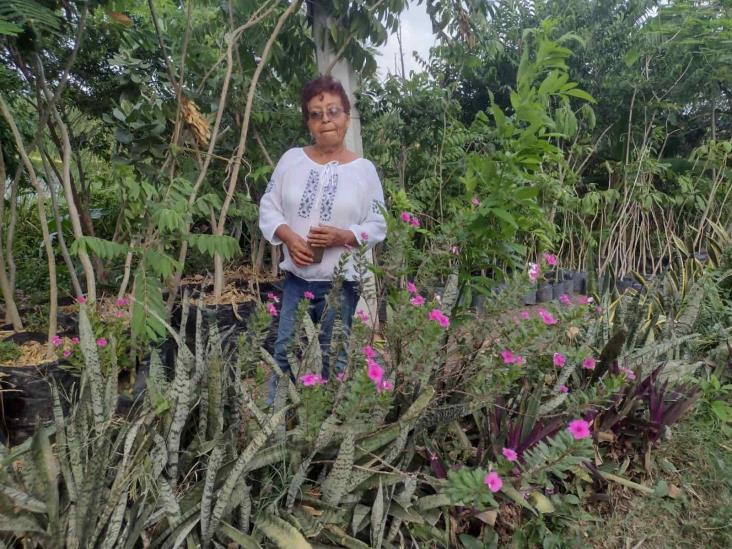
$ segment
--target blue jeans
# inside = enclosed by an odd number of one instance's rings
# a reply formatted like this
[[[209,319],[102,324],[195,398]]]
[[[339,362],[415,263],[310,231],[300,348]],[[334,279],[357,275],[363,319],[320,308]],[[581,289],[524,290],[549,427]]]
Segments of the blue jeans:
[[[274,359],[283,372],[294,379],[287,355],[292,342],[298,304],[305,298],[304,293],[309,290],[314,296],[309,305],[308,313],[316,327],[320,324],[319,342],[323,361],[321,377],[328,379],[330,369],[330,346],[333,326],[336,315],[335,309],[326,307],[326,299],[332,288],[332,283],[327,281],[307,281],[287,272],[285,278],[277,337],[274,348]],[[359,298],[358,283],[351,281],[343,281],[340,299],[340,314],[343,330],[344,339],[348,337],[352,321]],[[273,402],[277,385],[277,374],[270,376],[268,404]],[[347,355],[344,348],[338,354],[336,368],[339,372],[347,366]]]

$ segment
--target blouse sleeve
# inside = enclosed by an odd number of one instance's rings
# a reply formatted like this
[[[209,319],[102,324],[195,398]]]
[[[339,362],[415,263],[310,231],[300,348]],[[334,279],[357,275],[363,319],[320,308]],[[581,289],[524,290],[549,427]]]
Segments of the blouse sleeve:
[[[284,215],[283,202],[283,187],[284,183],[283,178],[286,165],[288,161],[288,153],[285,153],[278,162],[273,172],[264,194],[261,199],[259,210],[259,226],[262,233],[266,240],[275,245],[281,244],[282,240],[277,237],[275,233],[278,227],[287,223]]]
[[[384,196],[381,183],[375,168],[369,161],[366,176],[366,206],[364,214],[357,224],[354,224],[348,227],[353,233],[359,245],[366,243],[367,248],[371,248],[385,239],[387,228],[386,222],[383,215],[384,203]]]

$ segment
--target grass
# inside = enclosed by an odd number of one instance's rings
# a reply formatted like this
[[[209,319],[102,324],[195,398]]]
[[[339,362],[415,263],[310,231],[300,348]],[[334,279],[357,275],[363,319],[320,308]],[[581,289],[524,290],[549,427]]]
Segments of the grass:
[[[721,435],[720,426],[699,411],[673,428],[671,439],[666,441],[654,452],[656,468],[649,485],[665,482],[674,498],[667,496],[643,497],[617,486],[611,487],[612,503],[603,510],[604,525],[597,527],[591,541],[592,546],[601,548],[732,547],[732,439]]]

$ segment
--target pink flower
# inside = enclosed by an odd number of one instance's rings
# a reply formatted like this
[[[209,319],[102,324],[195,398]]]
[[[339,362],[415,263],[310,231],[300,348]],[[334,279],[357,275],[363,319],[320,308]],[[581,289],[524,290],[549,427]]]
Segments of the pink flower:
[[[546,326],[547,325],[552,325],[557,323],[557,321],[550,312],[540,307],[537,312]]]
[[[367,359],[372,359],[376,357],[376,353],[374,349],[370,346],[365,346],[361,349],[363,353]]]
[[[361,232],[360,235],[362,241],[367,241],[369,236],[367,232]]]
[[[425,302],[425,301],[424,297],[420,295],[417,295],[410,299],[410,303],[414,306],[417,307],[422,306]]]
[[[52,342],[53,346],[58,347],[63,343],[63,341],[61,337],[57,335],[54,335],[51,340],[51,344]]]
[[[575,419],[569,423],[568,429],[572,435],[575,440],[580,440],[591,436],[591,434],[588,422],[582,419]]]
[[[458,256],[460,253],[460,248],[457,246],[452,246],[450,249],[450,253],[453,255]]]
[[[506,349],[506,350],[501,351],[501,357],[505,365],[506,364],[512,364],[516,361],[516,356],[510,350]]]
[[[350,252],[353,250],[353,246],[349,245],[351,244],[346,243],[345,245],[344,243],[344,247]]]
[[[503,483],[499,475],[494,471],[490,471],[484,478],[484,482],[488,487],[490,491],[494,493],[499,491],[502,487]]]
[[[448,328],[450,323],[449,318],[445,315],[438,309],[433,309],[429,314],[428,318],[435,321],[439,323],[442,328]]]
[[[369,321],[369,317],[367,313],[366,312],[362,310],[357,310],[356,315],[359,319],[360,320],[365,323]]]
[[[303,295],[305,299],[310,300],[311,300],[315,299],[315,294],[309,291],[305,291]]]
[[[516,355],[514,364],[518,366],[524,365],[526,362],[525,358],[523,356],[517,355]]]
[[[378,386],[382,381],[384,372],[382,367],[376,362],[370,359],[368,361],[367,374],[369,378]]]
[[[404,222],[405,222],[409,223],[411,219],[411,215],[407,212],[406,211],[402,211],[400,215],[401,220]]]
[[[620,371],[631,381],[636,379],[636,376],[633,370],[629,368],[625,367],[620,367]]]
[[[69,349],[64,349],[63,354],[64,357],[67,358],[72,354],[72,351]]]
[[[118,298],[116,301],[116,306],[119,307],[125,307],[129,305],[129,299],[124,297],[122,298]]]
[[[530,317],[530,313],[527,311],[521,311],[520,316],[523,320],[528,320]]]
[[[504,447],[502,450],[502,454],[509,462],[513,462],[517,460],[517,454],[514,449],[506,448]]]
[[[562,294],[559,298],[559,302],[563,305],[567,306],[571,305],[571,299],[569,295],[567,294]]]
[[[98,338],[96,341],[96,345],[100,347],[104,347],[107,346],[108,342],[106,338]]]
[[[558,367],[563,367],[566,362],[566,356],[560,353],[556,352],[553,355],[553,364]]]
[[[539,279],[540,273],[540,267],[535,263],[529,263],[528,275],[530,280],[534,282]]]
[[[474,195],[471,200],[471,204],[475,206],[479,206],[481,204],[480,200],[476,197]]]
[[[418,292],[416,285],[413,282],[409,281],[407,283],[407,290],[410,294],[414,294]]]
[[[82,295],[75,298],[78,304],[84,304],[87,302],[87,298],[86,297]]]
[[[597,360],[593,357],[587,357],[589,358],[585,358],[582,362],[582,368],[590,370],[594,370],[595,369]]]
[[[279,299],[276,294],[272,292],[268,292],[267,295],[267,299],[273,302],[274,303],[279,303]]]
[[[565,385],[560,385],[559,390],[560,393],[567,393],[569,392],[569,388]]]
[[[340,372],[336,375],[336,379],[341,382],[342,382],[345,380],[346,374],[345,372]]]
[[[388,380],[384,379],[382,381],[376,384],[376,388],[378,393],[380,393],[386,391],[390,391],[394,389],[394,386],[392,382]]]
[[[71,338],[71,343],[74,345],[78,345],[80,342],[79,338],[75,336]]]
[[[325,380],[324,381],[320,374],[315,374],[309,373],[311,374],[306,374],[300,377],[300,380],[305,387],[314,386],[314,385],[323,384]]]
[[[556,266],[557,262],[557,258],[555,255],[544,252],[543,257],[547,264],[552,266]]]
[[[268,313],[273,317],[277,317],[278,316],[278,312],[273,303],[268,303],[267,306]]]
[[[577,299],[579,304],[584,305],[590,304],[594,302],[594,299],[585,295],[579,295]]]
[[[409,224],[413,227],[418,228],[422,225],[421,224],[418,218],[413,216],[409,222]]]

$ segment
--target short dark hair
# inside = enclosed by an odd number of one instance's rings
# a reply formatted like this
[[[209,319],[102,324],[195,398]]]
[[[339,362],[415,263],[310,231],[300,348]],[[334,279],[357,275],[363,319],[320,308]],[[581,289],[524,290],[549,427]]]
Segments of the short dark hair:
[[[342,84],[336,79],[329,75],[322,75],[317,78],[307,82],[303,88],[301,96],[301,106],[303,119],[306,123],[309,117],[308,104],[313,98],[324,93],[329,93],[340,96],[345,114],[350,116],[350,111],[351,105],[347,94]]]

